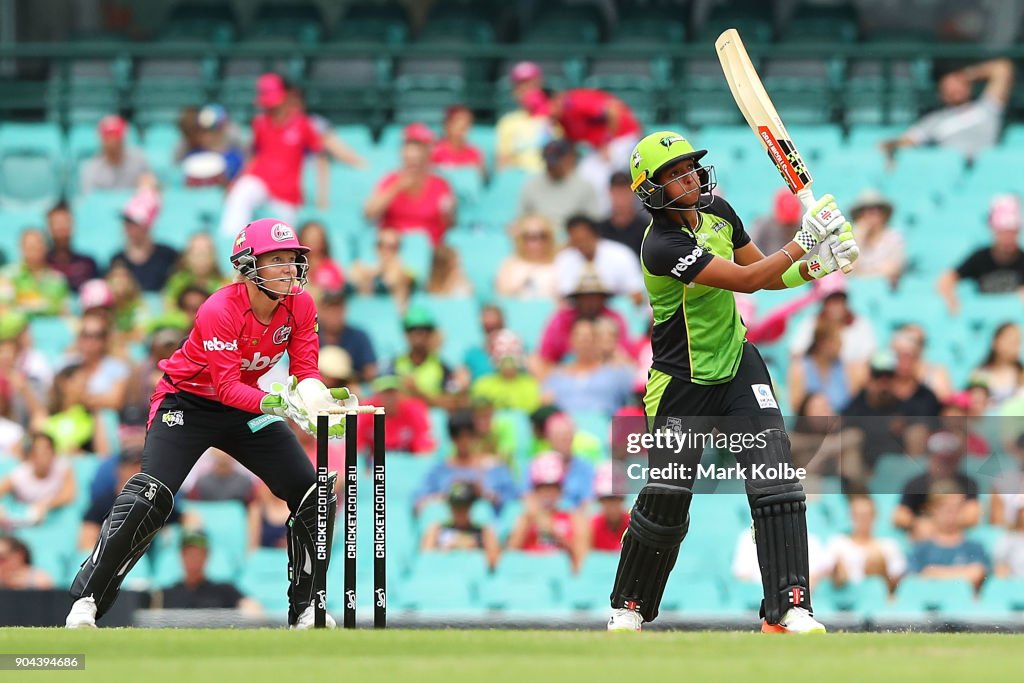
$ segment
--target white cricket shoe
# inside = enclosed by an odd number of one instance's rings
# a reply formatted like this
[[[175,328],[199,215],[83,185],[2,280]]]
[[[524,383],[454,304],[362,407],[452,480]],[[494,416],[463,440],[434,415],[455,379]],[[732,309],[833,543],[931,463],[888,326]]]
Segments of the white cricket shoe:
[[[791,633],[796,634],[819,633],[826,633],[826,627],[816,620],[804,607],[792,607],[784,614],[779,624],[773,625],[763,621],[761,632],[766,633]]]
[[[66,619],[66,628],[96,628],[96,617],[97,607],[94,599],[91,595],[76,600],[72,606]]]
[[[299,630],[314,629],[315,616],[314,605],[310,604],[300,615],[295,625],[291,626],[291,629]],[[325,624],[326,628],[336,628],[336,622],[328,612],[325,616]]]
[[[619,608],[613,610],[608,622],[607,631],[626,631],[637,632],[641,631],[643,619],[639,612],[636,610],[624,608]]]

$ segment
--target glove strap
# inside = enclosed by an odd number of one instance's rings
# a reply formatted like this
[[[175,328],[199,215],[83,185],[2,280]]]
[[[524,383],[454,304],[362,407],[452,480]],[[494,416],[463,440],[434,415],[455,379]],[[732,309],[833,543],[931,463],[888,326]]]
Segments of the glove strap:
[[[800,262],[795,262],[782,274],[782,283],[788,288],[793,288],[801,286],[808,283],[803,277],[800,272]]]

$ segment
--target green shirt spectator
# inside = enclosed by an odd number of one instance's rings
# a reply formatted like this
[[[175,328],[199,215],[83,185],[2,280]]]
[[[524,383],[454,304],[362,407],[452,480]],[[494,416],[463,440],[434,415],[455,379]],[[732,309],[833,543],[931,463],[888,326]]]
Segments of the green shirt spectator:
[[[541,404],[540,385],[536,378],[525,372],[523,368],[525,360],[522,344],[518,336],[510,330],[501,330],[495,333],[491,341],[491,358],[498,371],[483,376],[475,381],[471,389],[471,395],[474,399],[479,398],[487,399],[498,409],[518,409],[529,413],[535,411]]]
[[[9,265],[0,270],[0,304],[10,305],[31,316],[59,315],[64,312],[69,290],[65,277],[46,264],[46,242],[42,232],[34,229],[22,231],[21,238],[22,258],[20,262]]]

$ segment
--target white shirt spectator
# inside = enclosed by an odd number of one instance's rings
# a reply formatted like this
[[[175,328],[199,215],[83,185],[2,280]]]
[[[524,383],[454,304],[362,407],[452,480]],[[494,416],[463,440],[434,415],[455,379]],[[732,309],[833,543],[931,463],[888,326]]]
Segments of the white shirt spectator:
[[[80,174],[80,192],[85,193],[97,190],[126,190],[135,189],[141,176],[150,170],[143,153],[135,148],[125,147],[123,154],[122,163],[117,166],[112,165],[100,153],[83,163]]]
[[[866,546],[855,543],[849,536],[841,535],[831,539],[827,549],[828,554],[832,559],[833,563],[841,562],[846,571],[848,580],[853,583],[862,581],[866,574],[865,570],[868,558]],[[906,559],[899,545],[894,539],[884,538],[875,538],[874,541],[880,549],[885,561],[887,577],[892,581],[906,573],[907,565]]]
[[[930,143],[957,150],[968,158],[972,158],[984,149],[994,146],[998,140],[1001,126],[1004,108],[1003,104],[987,96],[983,96],[976,100],[952,107],[947,107],[927,115],[916,123],[906,132],[905,137],[909,138],[917,145]]]
[[[591,270],[599,276],[602,282],[612,294],[627,296],[644,291],[645,286],[637,255],[628,247],[620,243],[602,238],[598,243],[593,262],[588,262],[580,251],[572,247],[568,247],[559,252],[555,260],[555,269],[557,273],[560,293],[565,296],[573,292],[585,270]]]
[[[867,361],[877,348],[877,341],[872,327],[866,317],[858,315],[850,325],[844,326],[841,333],[842,341],[842,348],[840,352],[840,359],[843,363],[860,362]],[[800,322],[793,334],[789,352],[795,356],[804,356],[811,343],[817,319],[815,316],[809,316]]]
[[[1024,532],[1018,531],[1012,531],[996,540],[994,551],[994,560],[997,565],[1005,564],[1008,568],[1010,577],[1024,578]]]
[[[744,581],[761,581],[761,576],[757,553],[757,549],[750,528],[742,530],[737,540],[733,557],[732,568],[732,573],[735,578]],[[807,538],[810,576],[812,582],[830,573],[834,565],[834,560],[822,542],[813,534],[809,533]]]
[[[71,466],[66,458],[57,456],[46,477],[41,479],[36,476],[30,463],[26,462],[19,465],[10,474],[13,492],[16,498],[21,501],[29,504],[52,499],[61,491]]]

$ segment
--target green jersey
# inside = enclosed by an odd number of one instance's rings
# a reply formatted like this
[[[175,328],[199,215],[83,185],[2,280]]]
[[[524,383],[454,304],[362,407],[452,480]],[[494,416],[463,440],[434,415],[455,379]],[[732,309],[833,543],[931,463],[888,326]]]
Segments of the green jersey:
[[[740,362],[746,331],[736,307],[733,292],[696,283],[692,280],[716,256],[733,261],[733,252],[751,241],[735,211],[723,198],[714,197],[710,206],[700,211],[698,224],[693,231],[663,218],[655,218],[647,228],[641,250],[641,265],[654,316],[652,340],[653,356],[652,368],[677,378],[697,384],[710,385],[727,382],[735,376]]]

